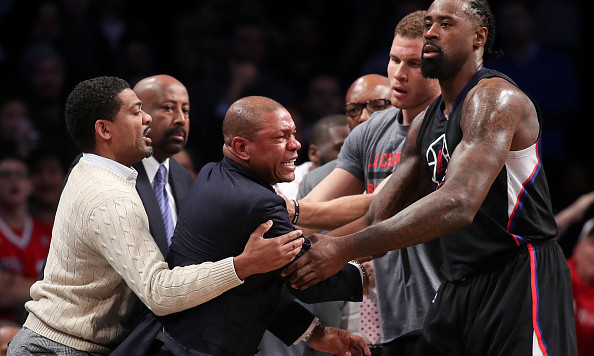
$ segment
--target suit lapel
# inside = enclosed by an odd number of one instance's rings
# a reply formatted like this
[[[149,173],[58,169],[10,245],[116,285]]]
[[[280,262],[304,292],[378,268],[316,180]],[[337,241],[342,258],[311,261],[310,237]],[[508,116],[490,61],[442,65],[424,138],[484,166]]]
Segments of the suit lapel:
[[[138,175],[136,184],[136,188],[142,201],[149,220],[150,231],[155,241],[165,258],[169,250],[163,220],[154,191],[143,165],[141,161],[132,166],[138,171]]]
[[[178,215],[183,201],[187,194],[192,182],[191,176],[185,167],[180,164],[174,159],[170,157],[169,162],[169,183],[171,187],[174,197],[176,207]]]

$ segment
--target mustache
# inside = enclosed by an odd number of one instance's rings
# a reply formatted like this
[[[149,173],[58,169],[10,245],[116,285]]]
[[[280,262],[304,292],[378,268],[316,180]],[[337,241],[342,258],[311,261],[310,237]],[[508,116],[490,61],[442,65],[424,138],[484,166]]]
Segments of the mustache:
[[[180,127],[175,127],[177,128],[172,128],[168,129],[164,132],[164,136],[170,136],[175,135],[182,134],[185,139],[187,136],[187,132],[184,128]]]
[[[441,53],[443,53],[443,48],[441,47],[431,40],[427,40],[423,46],[422,52],[425,52],[425,50],[427,47],[431,47]]]

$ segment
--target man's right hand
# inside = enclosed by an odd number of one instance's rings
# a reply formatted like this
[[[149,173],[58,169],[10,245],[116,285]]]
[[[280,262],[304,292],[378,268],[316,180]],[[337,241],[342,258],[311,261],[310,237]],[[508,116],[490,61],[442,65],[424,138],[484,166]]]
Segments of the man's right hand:
[[[251,235],[242,253],[234,258],[235,270],[238,278],[242,280],[253,274],[264,273],[278,269],[290,263],[301,250],[301,245],[305,242],[304,238],[297,238],[302,235],[302,230],[296,230],[278,237],[265,239],[263,236],[272,226],[272,220],[259,225]]]

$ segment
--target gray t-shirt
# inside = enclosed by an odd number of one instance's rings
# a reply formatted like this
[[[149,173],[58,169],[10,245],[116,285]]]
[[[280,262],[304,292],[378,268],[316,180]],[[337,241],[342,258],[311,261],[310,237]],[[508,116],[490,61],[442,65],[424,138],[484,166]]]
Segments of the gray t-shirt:
[[[337,159],[330,161],[325,164],[310,171],[303,177],[299,185],[297,196],[297,199],[302,199],[319,183],[336,167]]]
[[[439,240],[434,240],[430,242],[399,250],[390,251],[383,256],[374,260],[374,266],[382,331],[382,344],[404,335],[420,332],[429,306],[443,278],[440,270],[442,262]],[[410,126],[401,124],[401,114],[399,108],[391,108],[373,114],[370,119],[356,127],[347,137],[339,154],[337,167],[346,170],[364,182],[367,193],[372,193],[377,185],[394,171],[400,161],[400,154]]]

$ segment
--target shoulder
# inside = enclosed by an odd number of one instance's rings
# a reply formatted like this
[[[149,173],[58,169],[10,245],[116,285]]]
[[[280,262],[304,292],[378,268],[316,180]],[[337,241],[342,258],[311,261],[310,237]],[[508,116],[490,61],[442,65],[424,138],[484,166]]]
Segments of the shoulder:
[[[375,130],[380,127],[386,126],[390,126],[393,122],[398,120],[398,117],[400,113],[400,109],[395,107],[387,109],[373,113],[369,119],[357,127],[365,125],[367,129]]]
[[[465,110],[477,110],[496,111],[500,113],[512,113],[516,106],[527,107],[533,106],[531,99],[519,88],[513,83],[502,77],[492,77],[482,79],[472,88],[469,91],[464,101]]]
[[[192,176],[186,167],[185,167],[177,161],[172,157],[170,159],[170,169],[173,175],[174,174],[177,178],[181,178],[188,181],[193,181]]]

